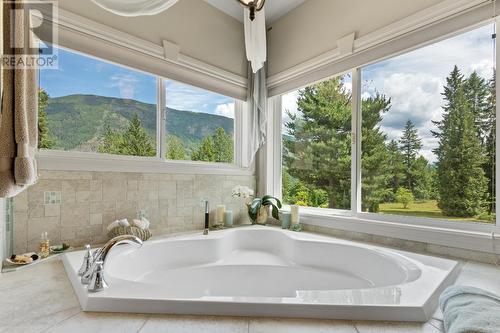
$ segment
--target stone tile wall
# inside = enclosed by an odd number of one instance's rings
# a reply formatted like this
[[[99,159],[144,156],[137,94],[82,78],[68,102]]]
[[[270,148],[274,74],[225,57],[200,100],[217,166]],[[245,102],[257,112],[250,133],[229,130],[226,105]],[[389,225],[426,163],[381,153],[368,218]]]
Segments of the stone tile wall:
[[[232,188],[237,185],[244,185],[255,188],[255,178],[251,176],[235,176],[213,175],[130,173],[110,172],[49,171],[40,171],[40,179],[38,183],[14,198],[14,253],[38,250],[41,232],[47,231],[52,244],[64,242],[76,247],[86,243],[99,244],[108,240],[106,226],[118,218],[136,218],[138,210],[144,210],[151,223],[151,231],[156,235],[201,229],[204,227],[204,207],[200,200],[209,199],[212,210],[219,204],[225,204],[234,214],[236,224],[248,220],[242,200],[230,197]],[[212,211],[211,215],[212,223],[216,213]]]

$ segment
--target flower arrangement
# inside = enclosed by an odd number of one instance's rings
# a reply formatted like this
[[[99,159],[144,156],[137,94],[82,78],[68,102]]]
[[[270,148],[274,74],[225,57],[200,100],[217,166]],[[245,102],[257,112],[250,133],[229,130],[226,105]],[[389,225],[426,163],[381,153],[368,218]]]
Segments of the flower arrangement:
[[[268,208],[271,207],[272,209],[272,213],[273,218],[279,220],[279,210],[282,206],[281,201],[278,199],[269,195],[266,195],[261,198],[254,197],[254,191],[246,186],[236,186],[232,192],[232,196],[247,199],[246,203],[248,211],[249,216],[253,224],[266,224],[268,216]]]

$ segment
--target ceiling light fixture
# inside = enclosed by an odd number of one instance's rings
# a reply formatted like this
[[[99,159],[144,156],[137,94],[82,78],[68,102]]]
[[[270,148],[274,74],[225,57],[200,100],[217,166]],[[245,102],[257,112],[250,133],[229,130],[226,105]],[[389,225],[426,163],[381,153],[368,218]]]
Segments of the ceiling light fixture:
[[[252,22],[255,18],[255,13],[259,11],[264,7],[265,1],[266,0],[235,0],[237,1],[242,5],[249,8],[250,12],[250,19]]]

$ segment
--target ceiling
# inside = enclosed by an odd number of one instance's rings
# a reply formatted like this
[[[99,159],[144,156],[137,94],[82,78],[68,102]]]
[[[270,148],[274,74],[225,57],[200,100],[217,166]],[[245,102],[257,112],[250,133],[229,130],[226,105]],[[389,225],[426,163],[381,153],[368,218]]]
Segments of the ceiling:
[[[273,23],[293,9],[307,0],[266,0],[265,8],[266,14],[266,23],[271,24]],[[235,18],[242,22],[243,20],[243,7],[239,4],[237,0],[204,0],[218,9]]]

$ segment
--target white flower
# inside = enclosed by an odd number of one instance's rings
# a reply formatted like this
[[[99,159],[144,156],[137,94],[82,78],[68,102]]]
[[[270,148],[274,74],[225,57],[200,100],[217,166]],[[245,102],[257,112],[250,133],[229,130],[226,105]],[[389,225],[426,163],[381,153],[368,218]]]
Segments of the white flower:
[[[233,188],[232,192],[232,196],[235,197],[248,198],[254,195],[254,191],[250,188],[246,186],[237,186]]]

